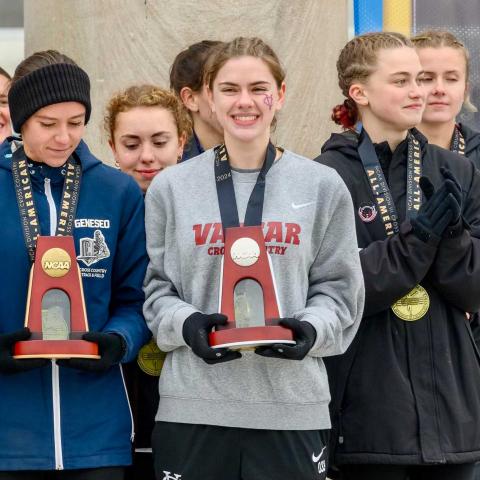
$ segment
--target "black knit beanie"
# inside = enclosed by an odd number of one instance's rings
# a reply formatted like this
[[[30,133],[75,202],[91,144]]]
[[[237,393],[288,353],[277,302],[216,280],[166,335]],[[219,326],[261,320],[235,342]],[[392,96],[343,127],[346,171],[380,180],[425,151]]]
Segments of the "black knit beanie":
[[[78,66],[66,63],[59,63],[45,66],[32,72],[12,83],[8,96],[10,114],[14,130],[19,134],[25,121],[41,108],[53,104],[72,101],[82,103],[86,107],[85,125],[88,121],[91,113],[90,90],[90,82],[87,73]]]

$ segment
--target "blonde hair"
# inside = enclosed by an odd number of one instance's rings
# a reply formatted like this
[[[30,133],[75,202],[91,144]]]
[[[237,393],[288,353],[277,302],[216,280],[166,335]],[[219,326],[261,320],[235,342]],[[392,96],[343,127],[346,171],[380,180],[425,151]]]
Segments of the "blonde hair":
[[[338,84],[343,94],[347,99],[341,104],[334,107],[331,118],[336,123],[342,125],[345,129],[352,128],[358,120],[358,110],[356,105],[349,95],[349,90],[352,84],[359,81],[364,83],[376,69],[378,58],[378,53],[380,50],[407,47],[413,48],[413,45],[408,38],[401,34],[396,32],[373,32],[360,35],[355,37],[346,44],[342,50],[337,61]]]
[[[153,85],[141,85],[139,86],[132,86],[114,95],[108,102],[104,119],[104,127],[112,142],[114,141],[114,136],[116,125],[116,119],[119,113],[125,112],[137,107],[161,107],[171,112],[174,118],[179,138],[184,135],[187,141],[192,136],[192,122],[181,100],[172,92]]]
[[[466,82],[469,83],[470,67],[470,55],[467,49],[451,32],[440,30],[429,30],[410,38],[416,49],[429,48],[439,48],[448,47],[460,51],[463,55],[465,61],[466,77]],[[469,94],[467,94],[464,101],[464,105],[465,109],[471,112],[476,112],[477,108],[471,103]]]

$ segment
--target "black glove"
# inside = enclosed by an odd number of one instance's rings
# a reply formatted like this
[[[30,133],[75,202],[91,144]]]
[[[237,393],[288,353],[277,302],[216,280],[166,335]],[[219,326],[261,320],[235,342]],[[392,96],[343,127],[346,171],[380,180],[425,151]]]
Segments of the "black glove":
[[[57,360],[57,364],[61,366],[93,372],[104,372],[114,365],[118,364],[123,357],[126,351],[126,347],[125,340],[119,335],[114,333],[92,332],[87,332],[82,336],[83,340],[97,343],[99,348],[100,359],[76,358]]]
[[[31,335],[30,329],[26,327],[21,330],[10,333],[2,334],[0,336],[0,372],[11,374],[30,370],[36,368],[42,367],[48,364],[49,360],[40,358],[36,359],[17,359],[13,358],[13,348],[15,343],[19,341],[24,341],[29,339]]]
[[[420,186],[427,200],[420,208],[416,218],[411,220],[413,231],[418,238],[427,244],[432,238],[437,244],[447,228],[454,221],[454,217],[457,217],[457,222],[461,211],[456,196],[458,193],[458,184],[448,177],[436,192],[434,187],[427,177],[422,176],[420,179]]]
[[[204,314],[197,312],[191,315],[185,320],[182,333],[185,340],[195,354],[204,360],[207,364],[213,364],[226,362],[242,357],[241,353],[237,351],[233,351],[226,348],[211,348],[209,344],[208,337],[214,326],[225,325],[228,319],[224,314]]]
[[[291,329],[294,335],[295,345],[281,344],[282,343],[265,346],[260,346],[255,349],[255,353],[262,356],[293,360],[303,360],[314,344],[317,337],[315,327],[307,321],[302,321],[292,318],[280,319],[279,324],[284,327]]]
[[[452,183],[450,186],[450,191],[455,199],[456,203],[455,207],[454,207],[452,219],[449,226],[454,226],[460,222],[463,204],[463,196],[462,189],[459,183],[453,174],[449,169],[442,166],[440,170],[445,180]]]

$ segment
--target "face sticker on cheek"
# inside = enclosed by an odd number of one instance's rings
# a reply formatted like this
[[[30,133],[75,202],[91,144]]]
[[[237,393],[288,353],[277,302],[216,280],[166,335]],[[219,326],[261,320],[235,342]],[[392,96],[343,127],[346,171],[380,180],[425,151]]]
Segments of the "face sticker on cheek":
[[[266,104],[269,108],[269,110],[271,110],[273,105],[273,94],[269,93],[264,95],[264,104]]]

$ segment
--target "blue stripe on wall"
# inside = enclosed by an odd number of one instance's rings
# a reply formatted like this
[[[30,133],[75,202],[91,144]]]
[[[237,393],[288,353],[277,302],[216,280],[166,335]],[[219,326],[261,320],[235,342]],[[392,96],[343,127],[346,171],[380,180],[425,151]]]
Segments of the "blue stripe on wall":
[[[377,31],[383,31],[383,0],[354,0],[354,13],[355,35],[358,35],[366,32]]]

